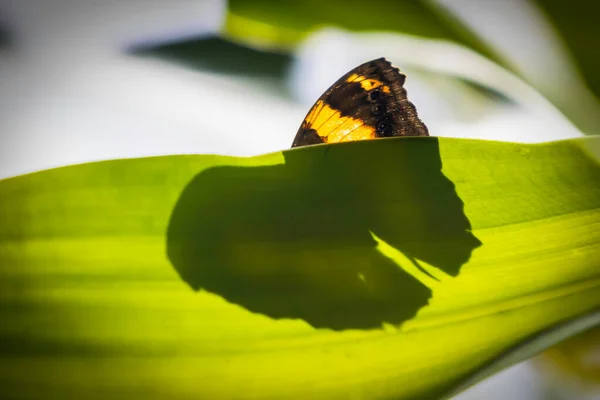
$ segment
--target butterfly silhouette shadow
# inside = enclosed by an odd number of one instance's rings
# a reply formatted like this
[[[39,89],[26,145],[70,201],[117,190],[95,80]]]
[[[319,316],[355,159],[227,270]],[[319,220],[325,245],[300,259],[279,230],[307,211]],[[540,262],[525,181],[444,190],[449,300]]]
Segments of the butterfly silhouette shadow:
[[[456,193],[454,185],[442,172],[437,137],[370,141],[366,146],[376,147],[370,151],[353,143],[293,150],[285,153],[285,163],[272,166],[249,167],[227,166],[213,167],[198,174],[183,191],[173,211],[167,233],[167,254],[178,274],[194,290],[206,290],[248,310],[274,318],[302,319],[314,327],[338,330],[380,328],[384,322],[397,325],[415,316],[419,309],[428,304],[432,290],[380,252],[372,233],[400,251],[417,266],[421,260],[455,277],[481,242],[470,232],[471,225],[463,210],[463,203]]]

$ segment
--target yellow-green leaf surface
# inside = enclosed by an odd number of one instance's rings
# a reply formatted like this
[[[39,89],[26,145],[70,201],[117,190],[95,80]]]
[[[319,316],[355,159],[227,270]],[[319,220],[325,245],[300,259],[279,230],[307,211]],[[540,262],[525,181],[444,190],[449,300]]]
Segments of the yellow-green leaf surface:
[[[590,138],[533,145],[440,138],[403,138],[307,147],[251,158],[193,155],[109,161],[61,168],[0,181],[0,387],[7,398],[155,398],[186,399],[252,398],[387,398],[439,398],[598,322],[600,296],[600,139]]]

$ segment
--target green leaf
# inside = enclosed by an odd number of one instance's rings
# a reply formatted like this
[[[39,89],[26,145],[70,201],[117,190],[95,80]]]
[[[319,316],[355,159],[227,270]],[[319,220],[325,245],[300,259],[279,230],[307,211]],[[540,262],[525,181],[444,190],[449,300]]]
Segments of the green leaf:
[[[435,39],[446,39],[461,43],[489,56],[494,56],[489,48],[470,30],[435,4],[427,1],[391,2],[384,0],[375,0],[369,3],[367,11],[365,4],[359,0],[333,1],[306,0],[290,2],[278,2],[270,0],[233,0],[228,3],[228,9],[224,29],[227,36],[241,42],[265,48],[273,48],[283,50],[293,49],[309,33],[326,26],[335,26],[355,32],[377,31],[392,32],[401,32],[412,35]]]
[[[186,155],[110,161],[61,168],[0,181],[0,380],[5,397],[84,398],[435,398],[444,396],[599,322],[600,292],[600,139],[590,138],[533,145],[441,138],[400,138],[300,148],[252,158]]]
[[[600,12],[600,5],[596,3],[580,4],[572,4],[559,0],[534,0],[548,18],[557,30],[575,61],[578,65],[581,73],[588,86],[598,98],[600,95],[600,55],[596,47],[589,39],[600,35],[600,27],[595,16]]]

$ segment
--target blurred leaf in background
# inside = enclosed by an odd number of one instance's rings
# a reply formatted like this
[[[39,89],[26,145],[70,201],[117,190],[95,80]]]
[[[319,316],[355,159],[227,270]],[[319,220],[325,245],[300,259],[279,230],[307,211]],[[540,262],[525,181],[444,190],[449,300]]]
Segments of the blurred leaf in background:
[[[485,45],[470,31],[446,14],[440,12],[427,1],[414,1],[392,2],[382,0],[377,0],[367,5],[359,0],[322,2],[317,0],[305,0],[283,3],[272,0],[230,0],[225,27],[226,35],[237,40],[269,48],[283,48],[293,51],[307,35],[323,27],[337,26],[355,32],[384,31],[404,33],[431,39],[446,39],[466,44],[483,53],[489,52]]]
[[[548,17],[567,47],[570,54],[576,63],[588,86],[596,96],[600,96],[600,52],[595,42],[600,36],[600,27],[596,17],[600,11],[600,4],[593,2],[586,3],[582,2],[572,2],[561,0],[536,0],[544,14]]]
[[[555,21],[563,18],[563,8],[571,8],[571,3],[562,0],[559,7],[555,7],[552,13],[545,12],[538,2],[525,0],[471,2],[467,0],[438,0],[437,2],[478,33],[481,38],[496,51],[503,63],[512,71],[524,79],[550,100],[581,129],[588,133],[597,133],[600,119],[596,116],[598,108],[598,100],[585,84],[585,80],[581,75],[577,60],[572,58],[570,48],[561,33],[556,27]],[[590,31],[589,20],[581,20],[583,30]],[[573,7],[583,9],[579,4]]]
[[[263,51],[227,40],[221,37],[215,36],[206,39],[198,40],[191,40],[162,46],[146,48],[136,48],[136,54],[164,58],[195,69],[208,70],[227,76],[242,76],[254,80],[263,88],[284,98],[291,99],[286,82],[288,71],[292,62],[292,57],[288,52],[278,51]]]
[[[578,396],[584,399],[596,399],[600,390],[600,327],[596,327],[575,336],[569,338],[533,359],[533,364],[537,366],[543,374],[543,379],[547,387],[546,391],[554,394],[553,398],[574,398]]]

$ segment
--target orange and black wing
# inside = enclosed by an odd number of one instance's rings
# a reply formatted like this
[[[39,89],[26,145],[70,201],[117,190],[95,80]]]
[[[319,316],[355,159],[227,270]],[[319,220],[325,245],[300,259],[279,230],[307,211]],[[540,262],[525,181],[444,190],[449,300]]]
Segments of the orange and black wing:
[[[427,128],[419,118],[415,107],[407,98],[407,93],[403,86],[406,76],[384,59],[380,58],[363,64],[350,71],[333,84],[315,103],[305,118],[291,146],[296,147],[315,144],[362,140],[396,136],[429,136]]]

